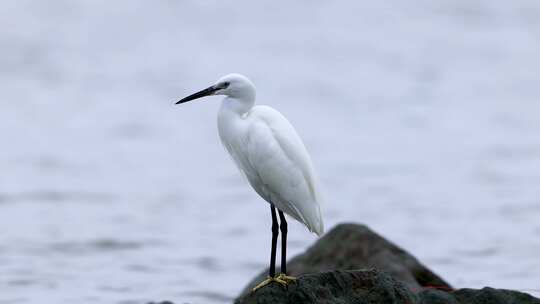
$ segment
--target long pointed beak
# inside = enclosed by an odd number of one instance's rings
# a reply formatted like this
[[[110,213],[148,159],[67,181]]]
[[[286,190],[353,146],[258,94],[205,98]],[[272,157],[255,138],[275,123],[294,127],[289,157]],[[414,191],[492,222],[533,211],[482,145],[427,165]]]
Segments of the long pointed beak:
[[[214,85],[198,92],[188,96],[176,102],[176,104],[180,104],[183,103],[196,99],[203,97],[212,95],[217,91],[220,89],[220,88]]]

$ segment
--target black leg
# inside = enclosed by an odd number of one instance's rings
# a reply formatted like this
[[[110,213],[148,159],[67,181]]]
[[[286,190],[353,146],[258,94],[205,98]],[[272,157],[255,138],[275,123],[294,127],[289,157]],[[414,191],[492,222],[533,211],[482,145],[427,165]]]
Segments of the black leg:
[[[273,205],[269,205],[271,206],[272,224],[272,237],[271,256],[269,274],[270,278],[275,276],[276,252],[277,240],[279,232],[279,230],[277,218],[275,208]]]
[[[280,219],[281,241],[282,241],[281,246],[281,273],[286,274],[287,274],[286,265],[286,255],[287,235],[288,228],[287,223],[284,214],[282,211],[278,210],[279,215]]]

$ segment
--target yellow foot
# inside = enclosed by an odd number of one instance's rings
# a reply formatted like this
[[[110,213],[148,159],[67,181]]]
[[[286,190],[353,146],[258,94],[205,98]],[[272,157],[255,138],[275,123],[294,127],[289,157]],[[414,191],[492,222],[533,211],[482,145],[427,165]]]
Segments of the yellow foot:
[[[287,283],[297,282],[297,278],[292,276],[289,276],[283,273],[281,273],[275,278],[286,282]]]
[[[273,282],[275,282],[281,284],[282,286],[286,286],[287,284],[288,283],[284,280],[278,277],[272,277],[268,276],[267,278],[252,289],[252,292],[254,292],[259,289]]]

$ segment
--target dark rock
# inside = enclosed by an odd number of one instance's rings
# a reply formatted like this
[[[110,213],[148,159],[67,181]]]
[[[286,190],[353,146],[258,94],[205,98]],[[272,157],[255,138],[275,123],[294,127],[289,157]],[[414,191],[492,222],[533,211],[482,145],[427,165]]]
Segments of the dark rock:
[[[276,283],[270,284],[256,291],[247,293],[236,300],[234,304],[310,304],[314,303],[323,304],[432,304],[540,304],[540,300],[524,293],[514,291],[485,288],[479,290],[465,289],[450,292],[435,289],[423,288],[418,292],[414,293],[402,283],[386,273],[375,270],[358,270],[354,271],[336,271],[302,275],[296,282],[284,287]]]
[[[458,301],[458,303],[477,304],[516,304],[529,303],[540,304],[540,299],[535,298],[528,294],[516,291],[485,287],[485,288],[478,290],[470,289],[466,288],[455,291],[453,294]]]
[[[298,277],[297,281],[284,287],[276,283],[270,284],[252,293],[250,289],[266,277],[267,269],[249,283],[235,304],[270,303],[292,303],[296,304],[319,303],[390,304],[394,303],[419,304],[540,304],[540,300],[524,293],[487,287],[479,290],[469,289],[453,290],[450,285],[427,268],[411,255],[364,226],[355,224],[341,224],[326,234],[304,253],[292,259],[288,264],[289,274]]]
[[[440,290],[434,289],[424,289],[419,292],[418,295],[419,300],[418,301],[419,304],[460,304],[450,293]]]
[[[326,272],[301,276],[296,282],[284,287],[276,283],[272,283],[254,292],[250,292],[242,297],[236,300],[235,304],[275,304],[279,303],[288,304],[298,304],[317,303],[321,304],[332,303],[367,303],[404,304],[414,303],[415,297],[406,287],[388,275],[374,270],[366,271],[340,271]]]
[[[335,270],[351,270],[375,268],[386,272],[412,290],[417,290],[427,286],[451,289],[450,285],[424,266],[414,257],[401,248],[374,232],[364,225],[352,224],[340,224],[326,234],[304,253],[294,258],[288,262],[288,273],[293,276]],[[252,280],[243,291],[242,295],[247,293],[267,276],[268,270],[265,270]]]

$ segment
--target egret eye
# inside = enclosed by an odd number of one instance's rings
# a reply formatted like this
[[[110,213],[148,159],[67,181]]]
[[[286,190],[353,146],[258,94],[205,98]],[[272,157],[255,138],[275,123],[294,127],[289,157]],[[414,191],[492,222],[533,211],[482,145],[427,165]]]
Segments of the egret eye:
[[[223,89],[227,88],[230,84],[230,82],[224,82],[221,87],[223,88],[221,89]]]

